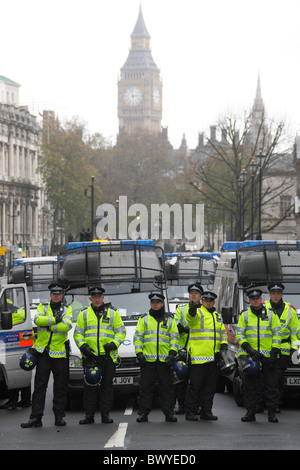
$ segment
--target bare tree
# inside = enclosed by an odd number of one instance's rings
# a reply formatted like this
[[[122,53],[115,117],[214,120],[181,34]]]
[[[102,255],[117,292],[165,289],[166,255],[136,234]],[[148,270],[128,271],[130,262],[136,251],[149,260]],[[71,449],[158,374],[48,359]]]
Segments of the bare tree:
[[[259,215],[260,209],[265,210],[272,200],[279,198],[283,194],[294,184],[288,174],[284,175],[283,169],[286,156],[291,154],[292,150],[288,145],[284,121],[277,124],[272,121],[267,121],[264,115],[259,116],[250,113],[241,118],[228,116],[220,120],[216,128],[222,136],[221,140],[209,138],[206,145],[198,146],[193,155],[187,175],[188,181],[197,193],[201,195],[201,200],[209,211],[210,217],[215,223],[222,222],[231,229],[231,234],[234,239],[239,240],[259,233]],[[288,216],[288,212],[278,219],[273,213],[268,214],[268,224],[263,227],[264,231],[271,230]],[[280,175],[279,179],[275,178],[274,174]],[[269,174],[273,175],[271,182]],[[278,162],[282,163],[278,169]]]

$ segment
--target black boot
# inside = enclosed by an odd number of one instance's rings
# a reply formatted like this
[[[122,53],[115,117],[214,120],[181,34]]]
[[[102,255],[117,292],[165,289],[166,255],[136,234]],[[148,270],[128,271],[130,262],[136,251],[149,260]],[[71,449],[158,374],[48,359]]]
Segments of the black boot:
[[[94,422],[94,416],[92,415],[86,415],[84,419],[80,420],[79,423],[81,425],[89,424],[93,424]]]
[[[241,419],[242,422],[247,422],[256,421],[255,414],[256,413],[252,410],[248,410],[250,411],[247,411],[246,415],[243,417]]]
[[[66,423],[64,419],[62,418],[64,417],[56,416],[55,419],[55,426],[66,426]]]
[[[191,412],[187,412],[185,418],[187,419],[185,420],[192,421],[198,421],[198,417],[195,413]]]
[[[148,415],[144,413],[141,413],[136,420],[139,423],[144,422],[148,422]]]
[[[165,416],[165,421],[168,422],[177,422],[177,418],[172,414],[168,414],[166,415]]]
[[[211,411],[201,411],[200,414],[200,419],[203,420],[218,420],[218,417],[214,415],[213,415]]]
[[[24,423],[21,423],[21,427],[24,428],[42,427],[42,423],[41,418],[30,418],[28,422]]]
[[[269,411],[268,416],[268,421],[270,422],[277,423],[278,421],[278,420],[276,416],[274,411]]]
[[[114,419],[110,418],[109,413],[103,413],[102,416],[102,423],[110,424],[113,423],[113,420]]]

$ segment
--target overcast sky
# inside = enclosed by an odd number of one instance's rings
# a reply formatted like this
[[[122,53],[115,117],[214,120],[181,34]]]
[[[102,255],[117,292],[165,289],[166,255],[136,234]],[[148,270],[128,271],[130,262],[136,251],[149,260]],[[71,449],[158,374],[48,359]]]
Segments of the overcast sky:
[[[300,0],[142,0],[142,9],[146,26],[151,37],[152,55],[161,72],[163,83],[163,114],[162,125],[168,127],[170,143],[177,149],[185,132],[189,148],[195,148],[199,132],[209,133],[209,126],[230,110],[238,112],[251,108],[255,96],[258,73],[260,73],[262,93],[267,113],[276,119],[286,119],[294,133],[300,132]],[[2,18],[0,32],[1,53],[0,74],[20,83],[20,104],[28,104],[30,112],[37,115],[44,109],[53,109],[61,120],[78,116],[90,133],[99,132],[114,142],[118,129],[117,106],[117,86],[120,70],[127,58],[130,46],[130,37],[138,16],[140,0],[19,0],[9,1],[0,0]]]

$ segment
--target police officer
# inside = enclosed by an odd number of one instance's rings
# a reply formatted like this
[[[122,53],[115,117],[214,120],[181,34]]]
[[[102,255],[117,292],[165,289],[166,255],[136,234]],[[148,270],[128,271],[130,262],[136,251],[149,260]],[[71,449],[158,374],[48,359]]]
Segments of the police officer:
[[[138,321],[134,337],[134,344],[137,357],[141,366],[141,379],[139,397],[139,408],[137,422],[144,422],[148,421],[148,415],[151,410],[155,381],[157,377],[160,394],[161,406],[167,422],[176,422],[177,418],[174,415],[174,396],[171,372],[171,368],[177,354],[178,346],[178,329],[174,317],[170,314],[165,312],[164,303],[164,296],[160,293],[153,293],[148,296],[150,300],[150,307],[149,312],[141,316]]]
[[[249,308],[241,312],[237,326],[236,333],[236,339],[239,345],[238,356],[245,361],[249,355],[253,360],[261,363],[261,372],[255,375],[245,375],[244,402],[247,412],[242,419],[243,422],[255,421],[255,416],[260,399],[263,394],[268,412],[268,418],[269,422],[278,422],[275,412],[278,405],[277,379],[276,364],[277,357],[280,351],[281,339],[281,325],[278,317],[271,309],[265,308],[262,304],[262,290],[255,288],[251,288],[246,293],[249,299],[250,304]]]
[[[44,411],[46,392],[51,371],[52,372],[54,381],[53,392],[53,410],[55,417],[55,426],[66,426],[64,419],[67,397],[68,373],[68,352],[66,349],[66,343],[68,335],[68,331],[72,328],[72,308],[65,306],[63,302],[64,292],[64,286],[59,283],[53,283],[48,286],[50,293],[50,302],[46,304],[40,303],[34,317],[34,322],[37,326],[37,338],[32,348],[35,352],[37,357],[37,362],[32,400],[32,408],[30,418],[27,423],[22,423],[20,427],[27,428],[38,427],[42,426],[42,417]]]
[[[197,411],[200,397],[200,419],[207,420],[215,420],[218,418],[212,414],[212,410],[213,400],[216,389],[217,374],[216,359],[216,354],[221,350],[227,350],[228,346],[226,330],[220,316],[216,311],[214,306],[217,295],[209,291],[204,291],[201,297],[202,306],[190,305],[186,318],[189,326],[189,341],[188,345],[189,361],[189,382],[186,397],[186,419],[192,421],[198,421]]]
[[[189,336],[189,328],[186,317],[189,309],[189,306],[195,304],[199,309],[201,306],[201,294],[204,292],[202,287],[199,283],[195,283],[188,286],[189,302],[184,304],[178,305],[175,315],[175,320],[177,324],[179,335],[179,354],[181,354],[181,351],[185,351],[187,347]],[[185,414],[185,399],[188,382],[188,377],[183,381],[178,383],[175,387],[175,392],[178,405],[176,410],[176,414]],[[182,358],[186,361],[187,359],[186,357]]]
[[[281,348],[277,364],[279,399],[279,404],[282,404],[284,385],[284,373],[287,367],[293,352],[298,349],[299,343],[297,336],[297,332],[299,327],[299,323],[296,310],[290,303],[283,301],[283,293],[285,286],[281,283],[271,283],[268,287],[270,299],[265,302],[265,305],[267,309],[271,308],[279,317],[282,329]]]
[[[85,418],[80,420],[79,424],[89,424],[94,423],[94,415],[97,408],[99,393],[101,398],[100,405],[102,423],[113,423],[113,419],[109,415],[113,402],[113,379],[117,362],[118,348],[125,339],[126,332],[122,318],[118,310],[113,308],[110,303],[104,303],[104,288],[97,286],[92,286],[89,290],[91,305],[87,308],[80,311],[78,317],[74,334],[74,339],[83,356],[83,368],[97,364],[102,370],[100,387],[93,387],[84,382],[84,387],[83,404],[85,412]]]

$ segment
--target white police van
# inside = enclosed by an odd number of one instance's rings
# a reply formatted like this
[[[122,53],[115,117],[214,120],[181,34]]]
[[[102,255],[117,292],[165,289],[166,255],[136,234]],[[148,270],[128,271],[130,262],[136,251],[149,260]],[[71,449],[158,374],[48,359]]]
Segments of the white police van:
[[[188,292],[188,286],[193,283],[198,282],[201,284],[204,290],[213,290],[214,285],[214,281],[217,264],[219,257],[219,253],[205,252],[177,252],[173,253],[164,253],[168,293],[168,299],[171,312],[175,313],[178,305],[188,302],[189,293]]]
[[[249,306],[249,301],[245,291],[251,287],[256,287],[263,291],[262,297],[264,302],[269,299],[268,285],[272,282],[282,282],[285,286],[283,300],[292,304],[297,309],[298,319],[300,315],[300,241],[279,242],[273,241],[254,241],[248,240],[243,242],[227,242],[223,245],[220,259],[217,266],[214,284],[214,291],[217,295],[216,304],[216,309],[221,315],[227,331],[229,348],[235,357],[237,366],[234,374],[225,380],[229,390],[233,390],[235,400],[238,405],[243,405],[243,382],[244,378],[242,368],[237,356],[238,345],[235,339],[235,332],[240,313]],[[291,359],[290,364],[285,373],[285,393],[294,392],[300,393],[300,368],[296,353]]]
[[[16,259],[10,269],[8,276],[8,283],[26,283],[29,301],[32,322],[36,312],[37,308],[40,303],[45,303],[49,302],[50,298],[48,286],[51,283],[56,280],[59,272],[58,260],[57,256],[42,256],[38,257],[27,257]],[[36,327],[33,323],[34,332],[36,332]]]
[[[88,287],[94,285],[100,285],[105,289],[104,303],[109,303],[120,312],[126,329],[126,338],[118,350],[118,363],[114,380],[115,390],[121,393],[136,393],[139,387],[140,377],[140,367],[137,361],[133,341],[135,329],[139,316],[149,310],[149,303],[148,294],[154,291],[166,291],[163,255],[162,249],[156,246],[152,240],[118,240],[114,241],[94,241],[69,243],[65,251],[59,255],[61,268],[60,273],[60,281],[68,286],[66,293],[67,303],[72,305],[74,327],[69,333],[70,346],[68,395],[69,399],[81,393],[83,388],[83,370],[81,360],[81,353],[75,344],[73,336],[77,318],[81,309],[90,306]]]
[[[7,397],[7,390],[24,388],[30,386],[31,382],[31,372],[22,370],[19,365],[20,358],[23,354],[33,343],[33,336],[29,302],[27,288],[25,284],[11,284],[9,285],[2,283],[0,291],[0,388],[1,398]]]

